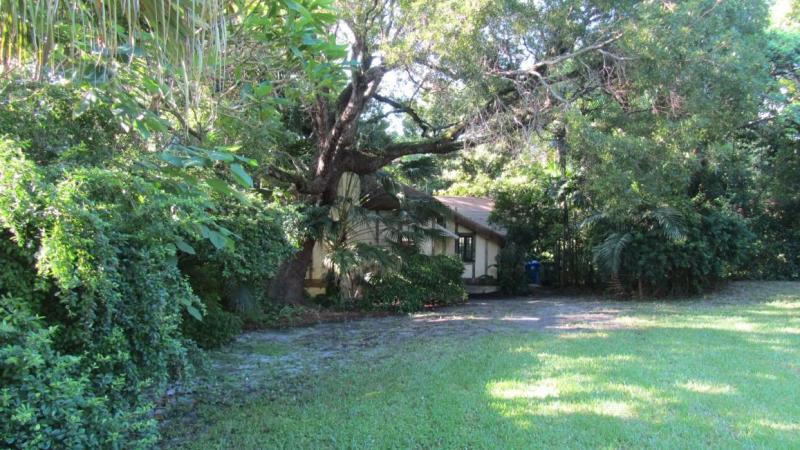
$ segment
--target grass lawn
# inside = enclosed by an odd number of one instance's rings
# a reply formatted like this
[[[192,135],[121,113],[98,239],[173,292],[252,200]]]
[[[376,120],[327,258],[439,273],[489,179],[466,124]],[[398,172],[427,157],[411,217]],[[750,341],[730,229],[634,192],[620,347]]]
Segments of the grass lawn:
[[[401,345],[391,357],[376,361],[366,358],[344,370],[313,375],[301,390],[275,398],[259,398],[231,407],[205,409],[202,413],[209,426],[191,437],[190,448],[587,448],[800,448],[800,293],[789,290],[759,300],[720,305],[707,302],[644,303],[618,320],[627,328],[584,332],[527,332],[460,339],[448,338],[417,340]]]

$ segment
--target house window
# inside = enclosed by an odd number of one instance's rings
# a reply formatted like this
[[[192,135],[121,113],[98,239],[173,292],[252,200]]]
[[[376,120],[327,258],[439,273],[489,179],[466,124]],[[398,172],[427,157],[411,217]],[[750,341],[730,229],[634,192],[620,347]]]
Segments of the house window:
[[[455,252],[460,258],[462,262],[474,262],[475,252],[475,247],[474,243],[475,235],[473,234],[460,234],[458,239],[455,242]]]

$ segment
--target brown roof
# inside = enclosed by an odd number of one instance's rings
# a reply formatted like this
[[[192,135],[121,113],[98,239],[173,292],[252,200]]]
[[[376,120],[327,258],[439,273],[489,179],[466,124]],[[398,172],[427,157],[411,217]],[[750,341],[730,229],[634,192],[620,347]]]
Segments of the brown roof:
[[[468,226],[471,225],[479,231],[492,235],[502,240],[506,237],[506,231],[504,228],[489,223],[489,217],[494,208],[494,202],[491,198],[471,197],[447,196],[435,196],[435,198],[454,212],[456,219]]]
[[[457,222],[485,235],[501,243],[505,240],[506,229],[489,223],[488,219],[494,207],[494,201],[490,198],[446,196],[433,196],[406,185],[400,184],[399,189],[408,197],[432,197],[447,207],[453,214],[454,218]],[[391,210],[401,207],[395,197],[387,192],[374,175],[361,176],[361,191],[364,207],[374,210]]]
[[[378,211],[385,210],[393,210],[399,208],[400,205],[394,195],[386,191],[384,187],[375,175],[366,175],[361,177],[361,188],[362,204],[365,208]],[[398,184],[397,187],[407,198],[428,198],[432,196],[403,184]]]

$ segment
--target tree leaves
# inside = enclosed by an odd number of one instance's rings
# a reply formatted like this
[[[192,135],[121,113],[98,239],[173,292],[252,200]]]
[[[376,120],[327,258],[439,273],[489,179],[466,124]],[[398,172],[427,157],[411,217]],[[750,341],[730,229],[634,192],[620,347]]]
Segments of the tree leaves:
[[[245,171],[241,164],[235,163],[230,165],[230,170],[236,181],[243,186],[249,188],[253,188],[253,181],[249,174]]]

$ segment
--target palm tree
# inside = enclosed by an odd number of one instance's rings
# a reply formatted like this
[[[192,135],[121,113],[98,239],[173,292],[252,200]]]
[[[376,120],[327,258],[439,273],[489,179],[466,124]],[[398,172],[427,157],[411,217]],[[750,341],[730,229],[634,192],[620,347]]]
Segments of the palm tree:
[[[6,72],[16,68],[32,68],[35,79],[79,73],[81,67],[91,63],[130,62],[134,55],[149,58],[157,64],[179,69],[185,78],[200,74],[210,59],[223,55],[227,39],[226,0],[205,0],[191,1],[169,0],[0,0],[0,59]]]
[[[627,211],[621,214],[613,214],[599,213],[589,217],[583,222],[582,227],[587,228],[595,226],[600,227],[605,230],[605,236],[601,242],[593,248],[593,262],[610,276],[611,285],[621,289],[619,277],[624,249],[634,240],[634,230],[656,230],[666,238],[675,241],[682,239],[685,235],[686,230],[685,217],[681,212],[674,208],[668,206],[650,207],[640,207],[635,210]],[[641,279],[639,279],[640,296],[642,290]]]

